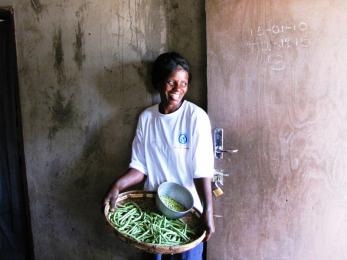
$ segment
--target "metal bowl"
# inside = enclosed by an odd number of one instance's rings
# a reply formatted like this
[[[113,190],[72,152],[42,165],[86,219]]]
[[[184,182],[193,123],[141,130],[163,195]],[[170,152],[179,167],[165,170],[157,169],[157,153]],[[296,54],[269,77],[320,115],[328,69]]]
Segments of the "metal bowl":
[[[193,206],[194,202],[193,197],[189,190],[183,186],[173,182],[164,182],[158,187],[156,199],[156,205],[159,211],[163,214],[169,218],[174,219],[182,217],[190,211]],[[167,196],[173,199],[185,207],[185,211],[177,211],[173,210],[166,206],[162,200],[161,196]]]

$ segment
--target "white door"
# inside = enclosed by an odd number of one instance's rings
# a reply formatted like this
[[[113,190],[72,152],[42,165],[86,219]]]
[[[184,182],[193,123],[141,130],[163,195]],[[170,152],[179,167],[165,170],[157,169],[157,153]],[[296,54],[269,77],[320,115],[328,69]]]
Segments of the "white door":
[[[294,260],[347,259],[347,0],[206,0],[207,27],[208,109],[213,127],[224,128],[224,148],[240,149],[237,154],[224,154],[224,159],[216,161],[216,168],[230,173],[224,179],[223,196],[215,200],[216,234],[208,244],[208,259],[215,260],[231,259],[242,260]]]

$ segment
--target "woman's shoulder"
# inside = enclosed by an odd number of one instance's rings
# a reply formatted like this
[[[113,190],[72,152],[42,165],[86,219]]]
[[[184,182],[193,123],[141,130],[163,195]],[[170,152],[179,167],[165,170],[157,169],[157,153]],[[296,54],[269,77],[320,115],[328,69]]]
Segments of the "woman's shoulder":
[[[140,118],[146,118],[151,117],[157,114],[158,112],[158,104],[157,104],[150,106],[144,109],[140,114]]]
[[[185,103],[186,111],[190,113],[193,116],[203,117],[207,117],[208,118],[206,111],[199,106],[191,102],[186,100]]]

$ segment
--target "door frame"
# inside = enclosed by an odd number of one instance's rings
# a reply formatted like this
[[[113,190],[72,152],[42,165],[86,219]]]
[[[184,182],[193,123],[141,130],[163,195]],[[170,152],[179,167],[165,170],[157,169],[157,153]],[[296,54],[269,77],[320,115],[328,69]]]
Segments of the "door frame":
[[[1,224],[3,231],[8,233],[10,244],[16,243],[20,244],[24,258],[27,259],[34,259],[33,243],[29,205],[28,190],[24,153],[22,122],[19,95],[18,73],[17,66],[17,59],[15,39],[15,35],[14,12],[12,7],[0,7],[0,20],[3,20],[8,23],[9,27],[7,32],[9,41],[8,46],[9,53],[7,63],[9,69],[4,73],[8,73],[9,83],[11,90],[9,91],[15,107],[13,112],[14,120],[14,136],[15,141],[13,147],[16,150],[17,158],[12,158],[18,166],[15,178],[12,178],[18,182],[10,186],[11,190],[14,186],[16,188],[15,192],[18,193],[18,199],[16,205],[12,200],[10,203],[15,214],[18,214],[23,222],[23,230],[18,234],[11,235],[11,227],[8,227],[2,220]],[[18,241],[18,235],[19,235],[21,241]],[[1,256],[5,252],[0,252]],[[15,235],[17,236],[17,240],[15,239]],[[4,92],[7,90],[0,90]]]

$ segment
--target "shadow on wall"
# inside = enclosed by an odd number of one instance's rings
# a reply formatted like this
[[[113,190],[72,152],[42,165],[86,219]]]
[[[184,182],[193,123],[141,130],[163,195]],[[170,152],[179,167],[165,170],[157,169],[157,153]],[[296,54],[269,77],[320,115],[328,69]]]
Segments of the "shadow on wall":
[[[151,103],[145,102],[148,97],[152,98],[152,104],[159,100],[153,100],[156,96],[156,92],[151,83],[151,67],[153,62],[143,60],[136,62],[124,64],[120,64],[111,68],[104,66],[103,71],[96,76],[96,84],[98,92],[107,102],[109,104],[116,107],[124,107],[131,108],[139,106],[143,108],[151,104]]]
[[[113,110],[110,116],[105,121],[101,120],[89,124],[83,128],[84,139],[83,150],[79,159],[74,162],[72,167],[61,177],[57,178],[54,189],[61,189],[58,193],[55,203],[63,217],[58,224],[62,226],[60,237],[68,237],[71,241],[69,246],[76,248],[75,252],[71,252],[78,258],[84,257],[98,259],[102,256],[107,258],[118,257],[122,259],[139,259],[140,250],[129,250],[126,244],[120,241],[111,230],[104,218],[102,208],[103,199],[111,184],[127,169],[131,154],[131,144],[135,132],[138,115],[141,111],[155,102],[155,92],[151,89],[149,73],[150,62],[136,62],[110,68],[105,68],[96,75],[95,79],[97,92]],[[64,247],[56,250],[64,253]],[[98,109],[98,105],[94,103],[95,109]],[[63,130],[57,126],[58,131]],[[77,250],[83,247],[83,251]]]

